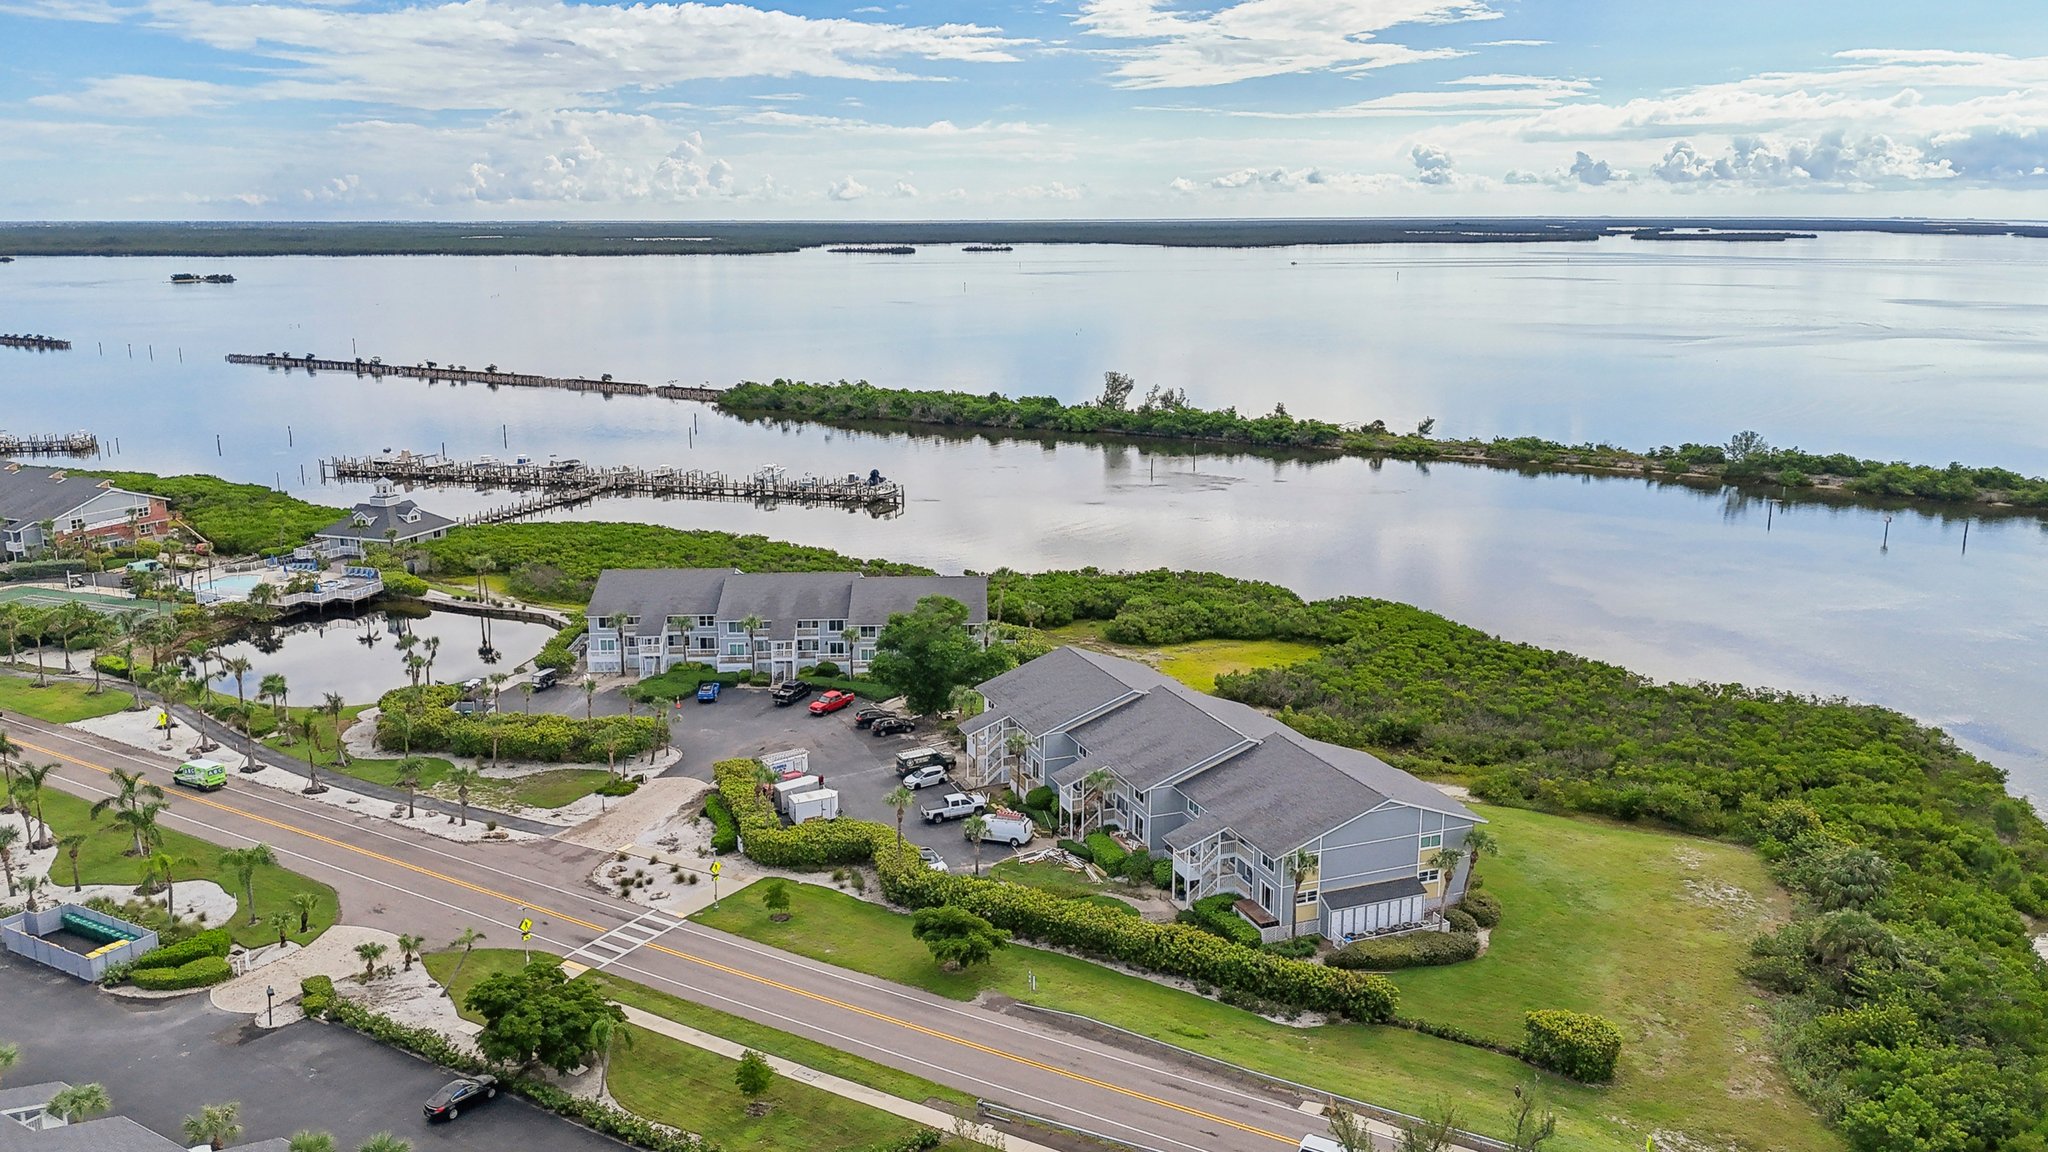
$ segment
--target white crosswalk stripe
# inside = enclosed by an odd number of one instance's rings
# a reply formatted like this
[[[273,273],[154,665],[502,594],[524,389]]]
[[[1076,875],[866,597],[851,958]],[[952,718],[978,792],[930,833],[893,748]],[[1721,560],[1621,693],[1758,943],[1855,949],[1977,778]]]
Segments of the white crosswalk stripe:
[[[683,921],[665,912],[650,910],[634,920],[605,933],[576,949],[565,958],[600,970],[607,967],[682,925]]]

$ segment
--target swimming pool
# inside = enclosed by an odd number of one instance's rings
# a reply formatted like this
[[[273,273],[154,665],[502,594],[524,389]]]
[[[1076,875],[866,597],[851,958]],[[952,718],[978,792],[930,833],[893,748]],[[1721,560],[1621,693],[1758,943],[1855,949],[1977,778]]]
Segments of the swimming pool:
[[[251,590],[264,581],[260,573],[223,574],[197,586],[196,594],[202,603],[207,603],[234,600],[246,600]]]

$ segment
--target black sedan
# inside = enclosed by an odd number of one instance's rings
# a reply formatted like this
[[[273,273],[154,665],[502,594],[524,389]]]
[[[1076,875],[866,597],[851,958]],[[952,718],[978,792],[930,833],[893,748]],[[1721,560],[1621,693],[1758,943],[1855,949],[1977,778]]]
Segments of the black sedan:
[[[856,728],[865,729],[882,719],[898,715],[890,709],[876,707],[860,709],[855,715],[854,722]]]
[[[917,725],[913,718],[893,715],[877,719],[870,726],[871,734],[876,737],[882,737],[890,734],[912,732]]]
[[[435,1093],[424,1105],[423,1112],[428,1121],[456,1119],[464,1107],[471,1108],[497,1096],[496,1079],[488,1074],[454,1080]]]

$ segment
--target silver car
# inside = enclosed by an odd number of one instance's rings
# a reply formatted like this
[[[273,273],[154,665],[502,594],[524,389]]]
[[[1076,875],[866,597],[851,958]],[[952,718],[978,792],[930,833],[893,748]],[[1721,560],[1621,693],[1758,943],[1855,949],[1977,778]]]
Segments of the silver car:
[[[917,850],[921,860],[932,870],[942,872],[949,872],[949,867],[941,855],[932,848],[920,846]]]
[[[925,787],[947,783],[947,770],[941,765],[931,764],[913,770],[902,778],[902,785],[914,791]]]

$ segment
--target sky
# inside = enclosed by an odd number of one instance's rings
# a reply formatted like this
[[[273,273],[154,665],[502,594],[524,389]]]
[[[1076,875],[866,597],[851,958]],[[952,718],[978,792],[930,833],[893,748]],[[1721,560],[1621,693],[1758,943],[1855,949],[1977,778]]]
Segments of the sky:
[[[1220,0],[999,0],[993,3],[608,3],[543,0],[0,0],[0,219],[966,219],[1526,215],[2048,217],[2048,23],[2037,0]]]

